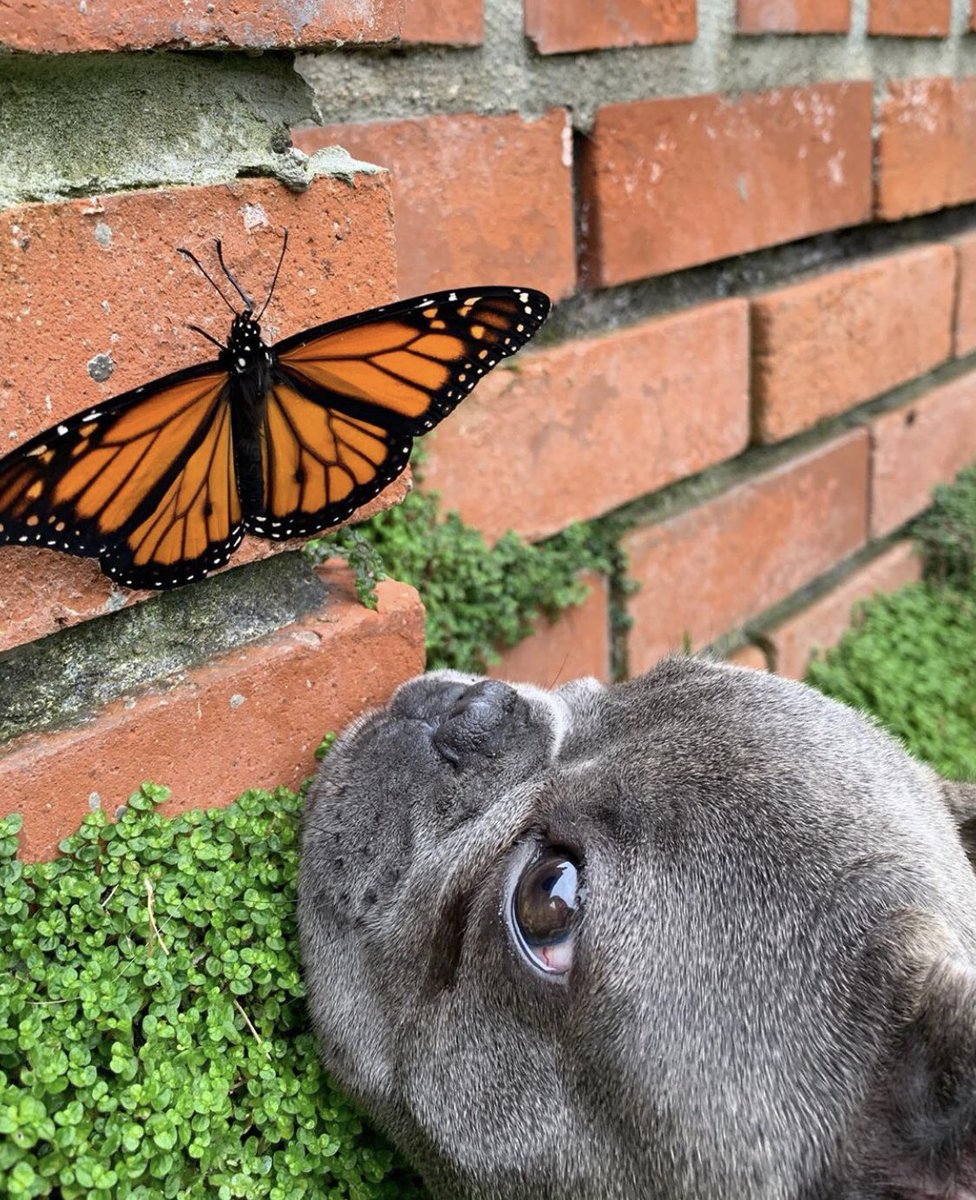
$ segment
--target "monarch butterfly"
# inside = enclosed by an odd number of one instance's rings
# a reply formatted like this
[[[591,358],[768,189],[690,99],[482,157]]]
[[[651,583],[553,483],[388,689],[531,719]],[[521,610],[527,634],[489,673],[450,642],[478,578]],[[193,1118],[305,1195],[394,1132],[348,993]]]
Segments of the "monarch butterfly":
[[[215,243],[220,267],[244,305],[240,312],[192,253],[182,249],[234,314],[226,347],[197,326],[189,326],[219,347],[216,360],[172,373],[68,418],[0,459],[0,543],[31,544],[98,559],[103,572],[126,587],[168,589],[195,581],[227,562],[246,532],[274,540],[312,536],[342,521],[403,471],[414,439],[446,417],[488,371],[530,339],[549,314],[549,297],[528,288],[488,287],[432,293],[325,323],[269,346],[261,339],[260,320],[272,297],[287,247],[287,231],[270,290],[259,312],[224,263],[221,242]]]

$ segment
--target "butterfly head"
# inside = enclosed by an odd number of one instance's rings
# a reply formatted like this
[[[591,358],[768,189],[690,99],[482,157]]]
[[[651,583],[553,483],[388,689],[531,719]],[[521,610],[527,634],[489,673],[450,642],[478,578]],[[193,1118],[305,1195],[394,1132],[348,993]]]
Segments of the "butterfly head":
[[[270,352],[261,337],[261,329],[259,323],[253,319],[250,309],[234,317],[226,351],[228,365],[231,371],[237,374],[242,374],[258,363],[264,364],[270,361]]]

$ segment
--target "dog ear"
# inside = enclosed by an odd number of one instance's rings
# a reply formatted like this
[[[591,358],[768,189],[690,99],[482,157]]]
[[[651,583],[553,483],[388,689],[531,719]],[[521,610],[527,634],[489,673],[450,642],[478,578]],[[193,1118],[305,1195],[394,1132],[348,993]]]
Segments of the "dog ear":
[[[971,862],[976,863],[976,784],[942,781],[942,791],[945,802],[958,828],[961,841]]]
[[[856,1194],[893,1200],[976,1200],[976,971],[960,959],[946,956],[911,989],[910,1013],[896,1030],[893,1042],[884,1056],[869,1099],[855,1149],[863,1190]]]

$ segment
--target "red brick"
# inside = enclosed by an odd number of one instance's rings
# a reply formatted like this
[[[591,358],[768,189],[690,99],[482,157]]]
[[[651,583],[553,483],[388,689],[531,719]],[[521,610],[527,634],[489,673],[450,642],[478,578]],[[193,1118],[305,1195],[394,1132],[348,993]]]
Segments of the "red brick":
[[[392,580],[379,584],[379,611],[370,612],[356,600],[351,572],[334,562],[321,569],[332,591],[323,609],[243,649],[223,655],[172,680],[110,704],[92,720],[67,730],[26,736],[8,745],[0,762],[0,780],[5,812],[18,811],[25,817],[21,852],[30,860],[54,855],[58,841],[76,828],[93,795],[110,816],[145,779],[170,786],[174,792],[164,812],[226,804],[247,787],[297,786],[315,767],[312,752],[326,731],[340,729],[358,713],[382,703],[398,684],[424,668],[423,610],[416,592]]]
[[[588,0],[525,0],[525,31],[539,53],[549,54],[629,46],[689,42],[694,41],[697,33],[696,0],[606,0],[597,6]]]
[[[11,448],[67,416],[171,370],[213,357],[213,348],[185,326],[193,321],[224,341],[230,315],[206,282],[174,249],[185,244],[210,265],[214,259],[212,238],[223,237],[228,262],[247,286],[261,296],[270,282],[280,250],[280,229],[290,228],[288,256],[263,325],[270,341],[330,318],[388,301],[395,293],[391,202],[387,175],[358,173],[351,182],[321,175],[301,197],[269,179],[246,179],[228,185],[135,192],[58,204],[21,206],[0,213],[0,345],[0,445]],[[3,546],[0,550],[0,623],[6,644],[40,635],[119,604],[120,592],[107,583],[93,560],[80,561],[48,551]],[[116,367],[107,382],[95,383],[86,366],[94,355],[109,353]],[[250,538],[233,563],[272,552],[273,543]]]
[[[402,42],[420,44],[479,45],[483,42],[484,25],[483,0],[404,0],[404,12],[401,20],[400,37]]]
[[[880,107],[878,124],[876,214],[883,219],[892,220],[976,200],[976,162],[970,150],[976,137],[976,79],[927,78],[892,82]]]
[[[769,669],[766,654],[758,645],[749,643],[732,652],[728,657],[726,661],[733,665],[764,671]]]
[[[614,104],[600,109],[581,160],[585,277],[592,286],[606,286],[684,268],[867,220],[871,204],[871,85],[864,82],[781,89],[737,98],[709,95]]]
[[[946,37],[950,32],[952,0],[870,0],[868,19],[868,34],[873,35],[925,37]]]
[[[740,452],[748,439],[748,335],[746,302],[732,299],[651,321],[606,336],[580,340],[519,358],[516,370],[498,370],[431,436],[423,486],[441,494],[445,509],[454,509],[493,540],[512,527],[530,540],[545,537],[574,521],[589,519]]]
[[[35,53],[66,53],[177,48],[244,48],[257,50],[314,46],[339,42],[378,43],[397,39],[404,0],[315,0],[303,5],[271,4],[249,0],[130,0],[126,3],[51,3],[47,0],[0,0],[0,47]]]
[[[838,643],[851,623],[852,611],[856,605],[878,593],[889,593],[921,577],[921,563],[911,542],[902,541],[888,548],[870,562],[858,568],[839,584],[800,611],[765,632],[773,647],[776,672],[791,678],[802,679],[815,652],[829,649]]]
[[[390,168],[393,178],[400,294],[405,296],[436,289],[487,283],[533,286],[559,299],[575,288],[575,267],[571,131],[566,110],[553,109],[537,120],[515,115],[489,117],[467,114],[309,128],[293,131],[294,143],[307,152],[338,142],[354,156]]]
[[[514,647],[503,652],[499,663],[489,669],[488,674],[492,677],[513,682],[528,682],[549,688],[585,676],[591,676],[608,683],[610,676],[610,635],[609,588],[606,578],[588,571],[582,579],[591,590],[582,604],[565,610],[553,624],[541,616],[535,632]]]
[[[794,34],[818,34],[847,33],[850,28],[851,0],[738,0],[738,29],[740,33],[751,34],[783,33]]]
[[[873,450],[871,520],[872,535],[882,536],[896,529],[930,505],[932,491],[938,484],[950,482],[961,469],[976,461],[976,371],[935,389],[908,406],[879,416],[870,424]]]
[[[976,232],[958,237],[955,243],[957,258],[957,297],[956,302],[954,351],[957,356],[961,357],[976,351]]]
[[[756,431],[759,440],[773,443],[920,375],[947,359],[951,355],[955,262],[951,246],[932,245],[880,258],[768,293],[753,303],[753,370]]]
[[[859,549],[866,540],[868,479],[868,438],[865,430],[855,430],[735,486],[719,496],[648,527],[635,530],[623,539],[632,578],[642,586],[628,604],[635,622],[629,636],[629,666],[633,675],[649,668],[664,655],[690,642],[692,648],[702,647],[777,603]]]
[[[890,82],[879,111],[877,196],[876,209],[878,216],[890,220],[943,207],[949,202],[950,178],[954,171],[957,151],[953,118],[953,81],[944,77]]]

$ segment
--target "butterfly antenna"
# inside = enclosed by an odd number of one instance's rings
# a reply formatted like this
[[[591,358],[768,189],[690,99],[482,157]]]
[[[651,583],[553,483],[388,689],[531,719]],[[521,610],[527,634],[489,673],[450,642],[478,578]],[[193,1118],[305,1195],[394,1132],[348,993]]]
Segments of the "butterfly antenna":
[[[191,330],[198,333],[221,350],[225,350],[226,346],[199,326],[190,323],[186,327]]]
[[[215,244],[219,263],[223,272],[241,298],[245,306],[245,310],[249,314],[253,312],[254,305],[253,301],[243,290],[224,262],[221,239],[217,239]]]
[[[267,297],[260,311],[254,319],[259,322],[270,302],[277,282],[285,254],[288,242],[288,230],[284,229],[283,238],[281,250],[278,262]]]
[[[236,314],[236,310],[213,279],[204,268],[196,256],[190,251],[184,248],[177,248],[177,252],[190,260],[214,289],[230,310]]]

